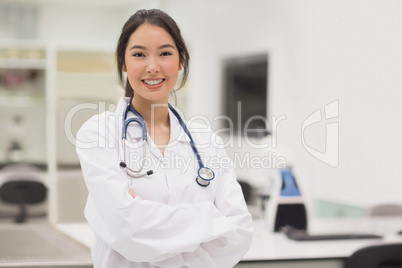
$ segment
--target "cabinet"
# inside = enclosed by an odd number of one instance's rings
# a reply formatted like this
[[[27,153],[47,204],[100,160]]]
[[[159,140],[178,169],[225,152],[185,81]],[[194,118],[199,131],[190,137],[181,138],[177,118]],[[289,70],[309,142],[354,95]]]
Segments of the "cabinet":
[[[82,177],[78,159],[75,152],[75,136],[81,125],[91,116],[107,110],[113,110],[118,99],[122,93],[117,78],[113,50],[88,48],[63,48],[46,42],[24,41],[4,41],[0,42],[0,123],[1,127],[0,144],[0,168],[15,163],[26,163],[38,166],[44,171],[43,181],[49,190],[47,198],[49,221],[53,223],[77,221],[83,220],[83,209],[87,194],[85,185]]]
[[[49,58],[49,51],[45,46],[38,44],[26,45],[9,43],[7,44],[0,44],[0,120],[2,128],[0,139],[0,164],[4,165],[11,162],[27,162],[46,167],[47,165],[46,142],[46,127],[49,122],[46,120],[47,106],[47,92],[50,65]]]

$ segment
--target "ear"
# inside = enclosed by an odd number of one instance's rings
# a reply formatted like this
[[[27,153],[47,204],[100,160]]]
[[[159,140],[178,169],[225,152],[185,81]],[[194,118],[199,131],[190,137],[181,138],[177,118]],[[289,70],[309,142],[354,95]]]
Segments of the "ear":
[[[125,64],[123,64],[122,68],[123,72],[127,72],[127,69]]]
[[[185,60],[181,60],[179,64],[179,71],[181,71],[183,69],[184,61]]]
[[[185,60],[185,53],[184,52],[180,55],[182,55],[181,60],[179,64],[179,70],[180,72],[183,68],[183,67]]]

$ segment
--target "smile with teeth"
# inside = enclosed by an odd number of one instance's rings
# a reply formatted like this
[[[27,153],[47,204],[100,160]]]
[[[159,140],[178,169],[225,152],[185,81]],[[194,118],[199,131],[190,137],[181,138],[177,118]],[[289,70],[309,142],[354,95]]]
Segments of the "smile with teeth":
[[[157,85],[162,83],[164,80],[165,79],[152,79],[150,80],[142,80],[145,84],[153,86],[153,85]]]

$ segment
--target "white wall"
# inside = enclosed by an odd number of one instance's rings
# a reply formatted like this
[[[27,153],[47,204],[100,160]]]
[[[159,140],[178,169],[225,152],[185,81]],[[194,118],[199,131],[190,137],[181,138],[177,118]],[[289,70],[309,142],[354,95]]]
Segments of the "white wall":
[[[221,95],[220,66],[222,58],[268,51],[270,55],[269,110],[270,116],[286,115],[287,119],[279,123],[276,135],[278,151],[294,168],[296,174],[308,193],[315,197],[366,206],[375,202],[396,201],[402,202],[401,188],[402,166],[402,145],[400,141],[402,125],[398,119],[402,113],[402,106],[398,104],[402,98],[402,77],[400,73],[402,66],[402,37],[399,33],[402,25],[402,1],[333,1],[307,0],[300,1],[284,0],[258,1],[176,1],[169,1],[165,8],[178,22],[191,48],[192,64],[190,86],[191,94],[188,106],[191,115],[206,114],[211,118],[221,113]],[[339,101],[339,117],[329,121],[339,123],[339,165],[333,168],[316,159],[306,151],[301,142],[301,131],[303,123],[309,115],[333,101]],[[321,151],[325,150],[325,122],[306,128],[305,138],[308,145]]]
[[[38,39],[46,40],[50,40],[63,47],[92,48],[109,49],[114,50],[120,31],[127,18],[121,15],[125,9],[118,5],[117,6],[87,5],[82,5],[62,3],[52,4],[47,3],[40,6],[39,17],[39,24]]]
[[[67,47],[111,49],[114,50],[122,27],[128,18],[137,10],[141,8],[162,8],[161,0],[149,0],[145,1],[137,0],[107,0],[97,1],[65,0],[51,1],[43,0],[38,3],[39,9],[39,22],[38,39],[49,40],[53,41],[60,46]]]
[[[397,0],[391,1],[357,0],[353,1],[287,0],[251,0],[247,1],[229,0],[211,1],[166,0],[122,5],[107,7],[100,5],[46,5],[40,10],[39,39],[54,40],[65,46],[109,47],[113,49],[123,23],[138,8],[158,7],[166,10],[179,24],[190,49],[192,60],[189,85],[188,117],[199,114],[207,115],[210,119],[221,114],[222,93],[221,88],[221,60],[226,57],[252,54],[267,51],[270,57],[269,84],[269,117],[285,115],[287,119],[279,123],[275,138],[279,146],[273,149],[293,166],[296,174],[308,193],[316,197],[367,205],[378,201],[402,200],[399,190],[401,184],[402,167],[399,162],[402,157],[402,143],[398,140],[402,133],[402,125],[398,120],[402,111],[400,104],[402,80],[400,73],[402,62],[402,37],[399,33],[402,25],[401,11],[402,3]],[[339,117],[330,121],[339,123],[339,166],[334,168],[316,159],[307,152],[301,143],[303,122],[309,115],[333,101],[339,101]],[[313,125],[306,129],[305,138],[308,145],[321,151],[325,151],[325,123]],[[262,185],[270,170],[242,170],[239,176],[248,176]],[[248,147],[228,148],[229,153],[250,151],[253,155],[264,157],[269,150],[253,150]],[[218,122],[213,122],[214,130],[219,126]]]

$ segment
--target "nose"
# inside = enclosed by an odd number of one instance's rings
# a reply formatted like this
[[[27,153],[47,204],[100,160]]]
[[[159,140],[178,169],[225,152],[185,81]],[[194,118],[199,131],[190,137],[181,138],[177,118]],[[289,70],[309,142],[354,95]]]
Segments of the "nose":
[[[159,69],[159,65],[156,58],[154,57],[149,57],[149,58],[146,70],[148,74],[154,74],[159,73],[160,67]]]

